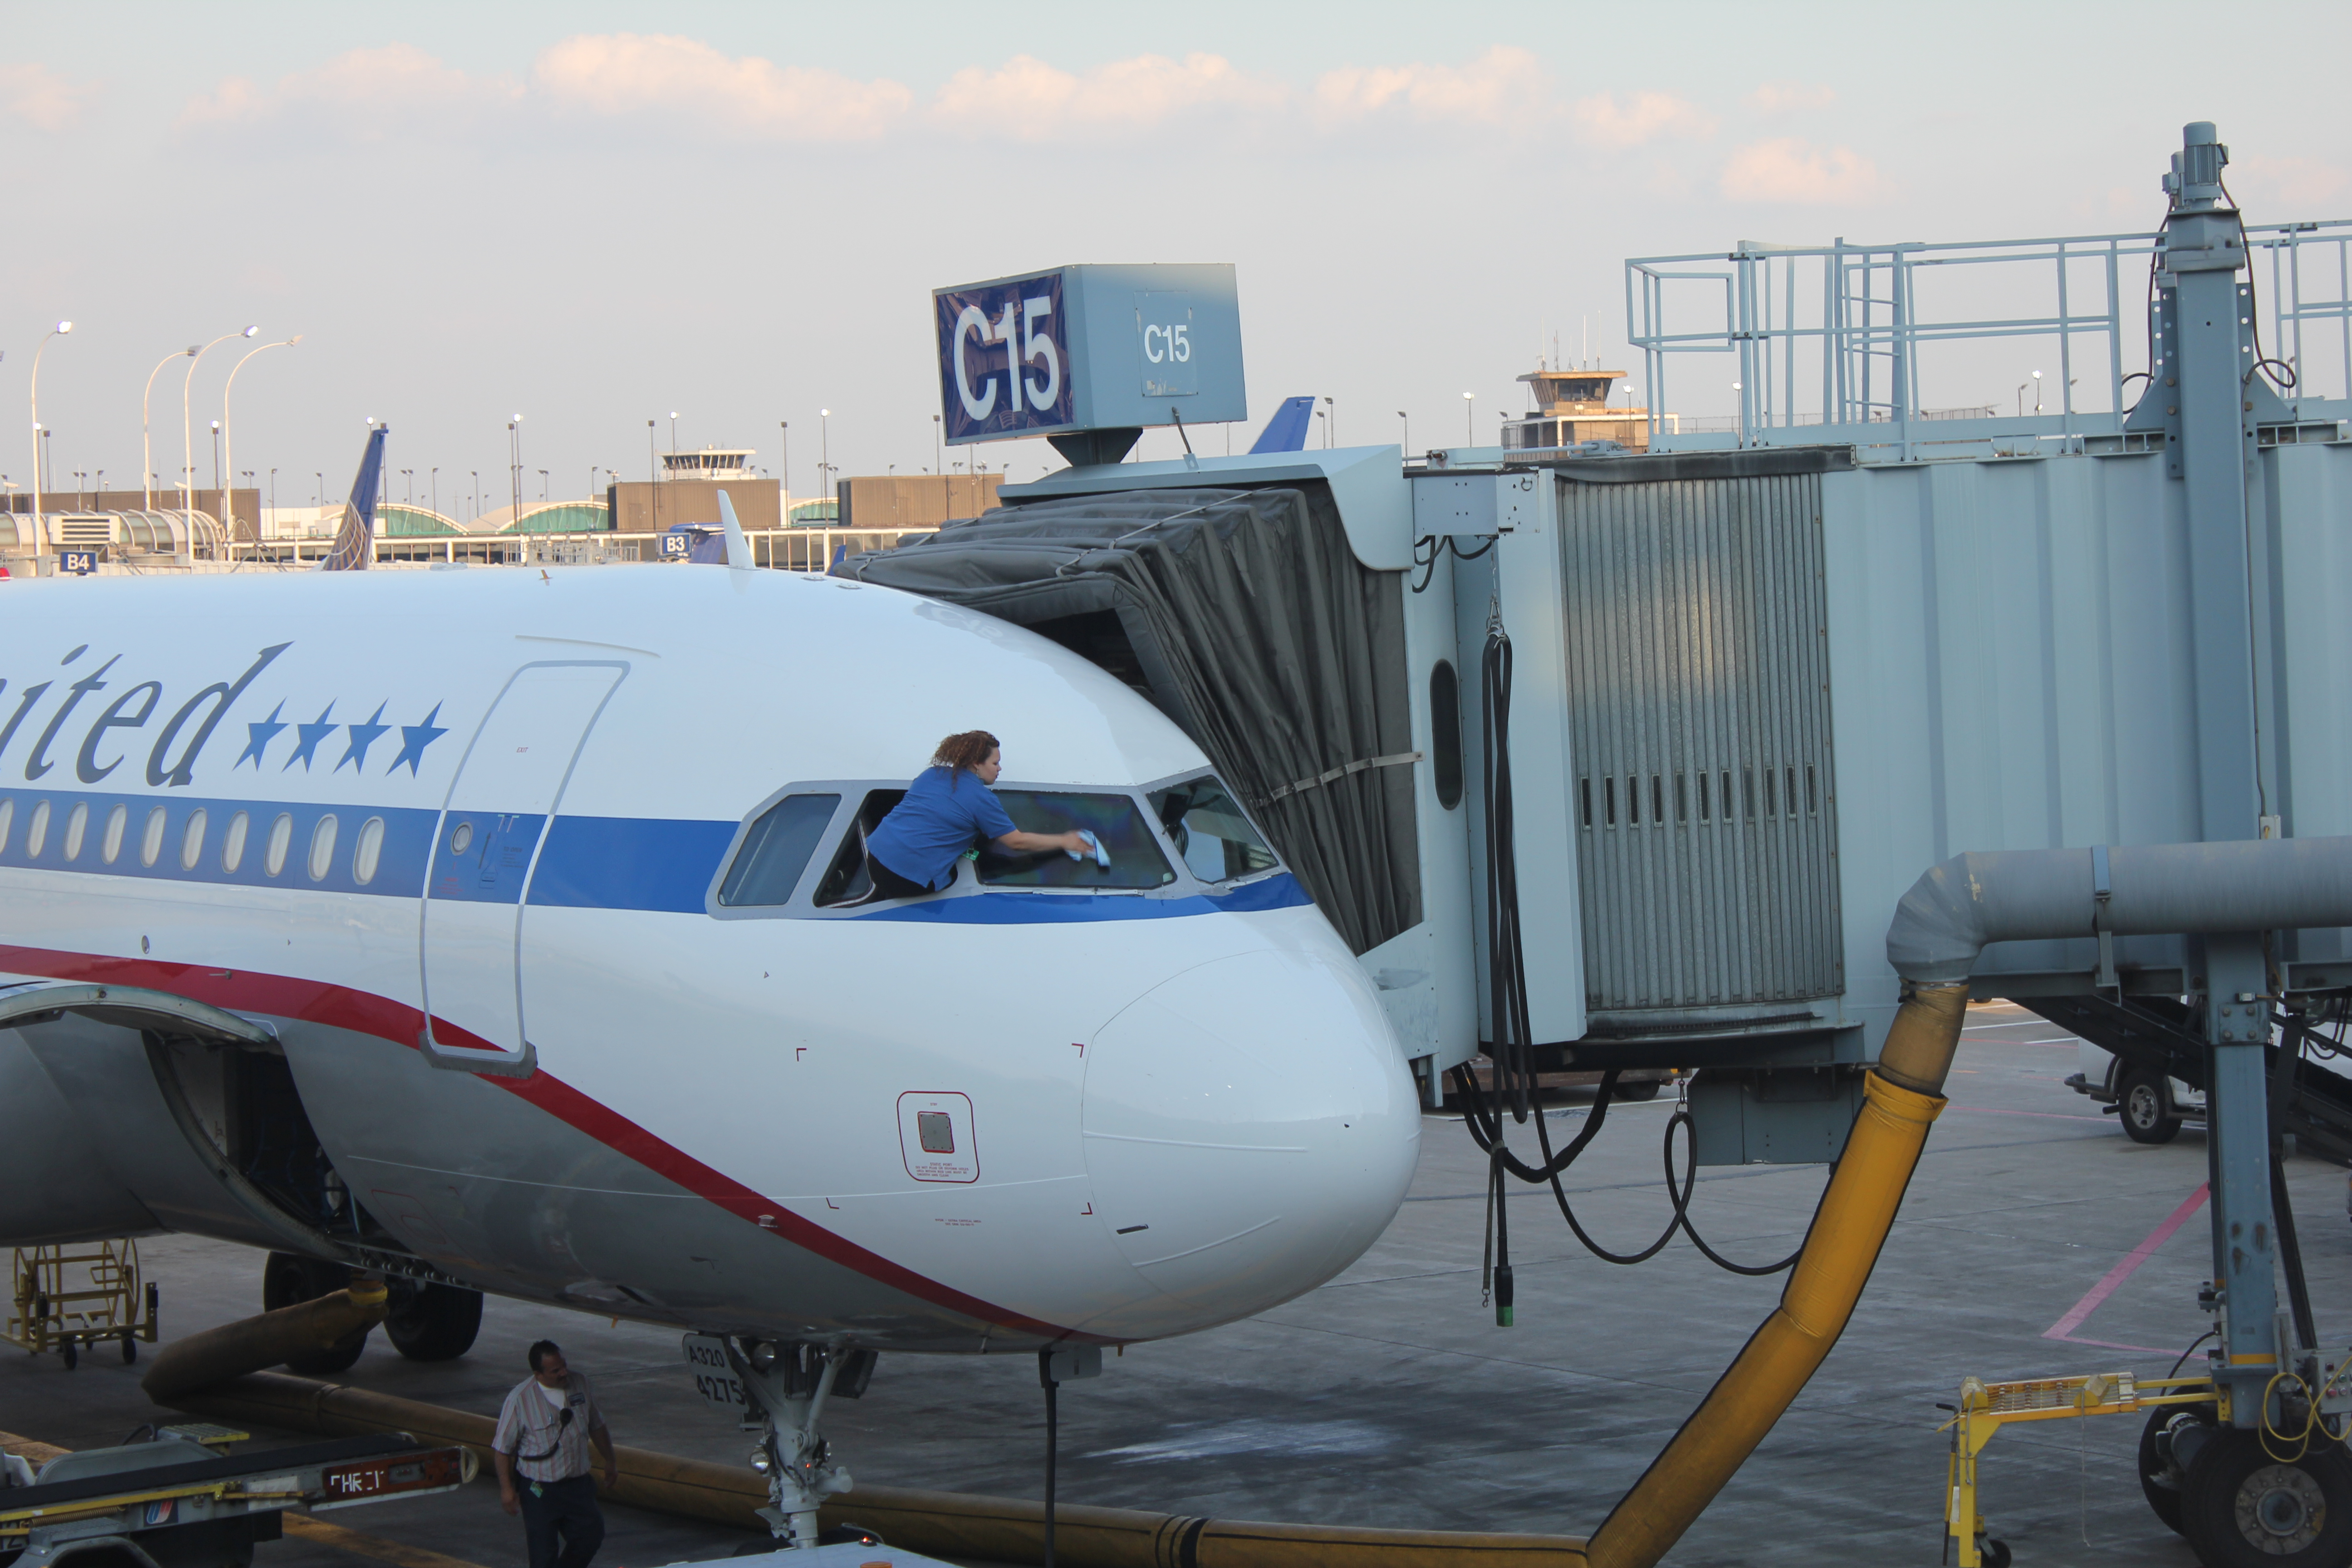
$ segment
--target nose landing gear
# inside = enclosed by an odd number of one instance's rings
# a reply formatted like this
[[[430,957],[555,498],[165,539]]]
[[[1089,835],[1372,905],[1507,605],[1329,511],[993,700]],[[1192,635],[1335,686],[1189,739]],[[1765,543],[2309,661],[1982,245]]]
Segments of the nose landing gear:
[[[853,1481],[846,1468],[833,1464],[829,1447],[815,1428],[829,1397],[856,1398],[864,1392],[877,1359],[876,1352],[748,1341],[727,1343],[726,1356],[747,1397],[741,1426],[763,1434],[751,1455],[751,1468],[768,1478],[771,1505],[756,1511],[768,1522],[780,1548],[807,1548],[822,1544],[817,1513],[825,1498],[850,1490]]]

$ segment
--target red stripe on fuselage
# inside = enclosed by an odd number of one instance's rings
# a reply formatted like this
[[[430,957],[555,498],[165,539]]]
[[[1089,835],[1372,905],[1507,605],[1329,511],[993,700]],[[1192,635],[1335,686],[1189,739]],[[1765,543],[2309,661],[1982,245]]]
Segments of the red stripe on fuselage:
[[[826,1230],[702,1163],[541,1068],[527,1079],[476,1075],[754,1226],[919,1300],[997,1327],[1055,1339],[1099,1340],[993,1305],[933,1280]],[[132,985],[163,991],[226,1009],[289,1017],[375,1037],[415,1050],[425,1021],[422,1012],[383,996],[314,980],[142,958],[134,959],[0,944],[0,970],[79,983]],[[432,1024],[436,1043],[488,1050],[496,1047],[436,1016]],[[758,1224],[761,1215],[772,1215],[773,1228]]]

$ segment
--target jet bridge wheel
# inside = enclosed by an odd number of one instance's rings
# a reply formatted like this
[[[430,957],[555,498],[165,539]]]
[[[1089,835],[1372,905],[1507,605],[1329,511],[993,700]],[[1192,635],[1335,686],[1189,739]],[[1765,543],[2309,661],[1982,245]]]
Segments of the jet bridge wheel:
[[[2316,1431],[2303,1456],[2284,1464],[2267,1451],[2255,1432],[2219,1427],[2200,1446],[2187,1470],[2181,1496],[2181,1531],[2205,1568],[2338,1568],[2352,1558],[2352,1460],[2341,1447]]]
[[[2175,1447],[2184,1427],[2212,1426],[2210,1415],[2205,1407],[2161,1406],[2152,1411],[2143,1428],[2138,1446],[2137,1468],[2146,1499],[2156,1516],[2176,1533],[2183,1532],[2182,1506],[2185,1467],[2177,1458]]]
[[[388,1309],[384,1325],[387,1337],[403,1357],[422,1362],[449,1361],[466,1354],[475,1341],[480,1325],[483,1301],[481,1292],[447,1285],[394,1279],[387,1279]]]
[[[274,1310],[327,1295],[349,1284],[349,1271],[339,1266],[286,1253],[271,1252],[265,1266],[263,1289],[265,1310]],[[285,1364],[291,1372],[309,1376],[325,1376],[345,1371],[357,1362],[362,1352],[370,1331],[363,1327],[316,1354],[289,1360]]]

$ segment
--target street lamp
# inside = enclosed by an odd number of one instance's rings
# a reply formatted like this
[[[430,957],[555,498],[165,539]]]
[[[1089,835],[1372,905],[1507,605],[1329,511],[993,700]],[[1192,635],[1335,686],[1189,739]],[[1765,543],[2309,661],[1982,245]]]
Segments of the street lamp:
[[[236,337],[251,338],[257,332],[257,326],[249,325],[239,331],[225,334],[194,350],[189,356],[189,364],[184,376],[184,447],[183,485],[184,512],[193,512],[193,469],[192,419],[189,404],[194,369],[210,347]]]
[[[1475,433],[1474,417],[1475,392],[1465,391],[1462,395],[1465,402],[1465,439],[1468,444],[1475,447]]]
[[[216,419],[210,422],[214,447],[215,489],[216,492],[220,489],[222,474],[221,429],[221,422]]]
[[[792,505],[790,498],[789,442],[789,425],[787,421],[780,421],[780,458],[781,494],[783,524],[789,527],[792,523]]]
[[[71,333],[73,323],[69,321],[60,321],[44,339],[37,350],[31,375],[30,403],[35,443],[33,515],[37,539],[41,529],[43,455],[41,437],[45,433],[38,418],[37,397],[38,373],[42,355],[50,338]]]
[[[1406,455],[1410,453],[1409,421],[1406,411],[1400,410],[1396,412],[1401,421],[1401,451]]]
[[[934,413],[931,416],[934,426],[935,446],[935,457],[934,472],[944,473],[943,464],[942,428],[941,415]]]
[[[668,416],[670,421],[671,447],[670,450],[674,455],[677,451],[676,428],[676,421],[678,416],[677,411],[671,411]]]
[[[820,496],[832,495],[832,471],[829,460],[829,408],[820,408],[821,435]],[[837,496],[836,500],[835,521],[838,521]]]
[[[541,469],[538,471],[542,480],[542,502],[549,500],[548,489],[549,470]]]
[[[520,520],[520,479],[522,467],[520,457],[520,444],[519,426],[523,416],[519,413],[512,417],[508,426],[510,438],[510,494],[512,515],[510,521]]]
[[[2037,369],[2031,373],[2032,376],[2035,401],[2035,411],[2037,415],[2042,413],[2042,381],[2043,373]]]
[[[1334,397],[1326,395],[1323,399],[1328,416],[1326,426],[1326,442],[1327,447],[1336,445],[1336,402]]]
[[[314,507],[323,507],[323,472],[314,471]]]
[[[272,348],[298,344],[302,339],[302,334],[297,334],[288,339],[263,344],[247,352],[232,369],[224,388],[223,402],[223,441],[227,461],[233,473],[233,415],[231,397],[236,374],[252,357]],[[229,539],[234,542],[234,504],[233,498],[226,508],[231,514],[228,523]],[[276,470],[272,468],[273,481],[272,506],[275,509],[274,477]]]
[[[183,350],[177,350],[158,362],[148,379],[142,396],[142,468],[148,471],[148,483],[144,492],[142,510],[152,510],[152,443],[150,438],[149,410],[153,380],[173,357],[195,357],[201,351],[201,345],[193,344]]]

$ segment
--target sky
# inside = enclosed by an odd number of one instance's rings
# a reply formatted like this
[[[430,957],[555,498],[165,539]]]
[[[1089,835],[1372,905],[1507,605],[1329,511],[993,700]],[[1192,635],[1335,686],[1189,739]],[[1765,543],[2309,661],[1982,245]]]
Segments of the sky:
[[[2136,5],[1450,4],[923,5],[25,4],[8,0],[0,28],[0,474],[30,480],[30,369],[50,326],[38,391],[55,483],[102,468],[110,489],[139,484],[142,386],[164,355],[256,324],[258,336],[210,350],[186,385],[201,484],[226,376],[247,348],[301,334],[243,369],[234,390],[233,462],[290,506],[346,490],[371,418],[389,423],[393,492],[455,512],[507,502],[509,420],[519,414],[527,500],[647,473],[648,444],[742,446],[804,495],[827,458],[841,475],[931,469],[938,399],[929,290],[1077,261],[1220,261],[1238,267],[1251,420],[1194,439],[1242,451],[1285,395],[1328,395],[1339,443],[1456,444],[1526,407],[1517,378],[1550,353],[1627,370],[1624,258],[1722,249],[1736,241],[1945,240],[2152,229],[2163,216],[2158,180],[2187,120],[2218,121],[2250,222],[2352,215],[2352,126],[2338,103],[2352,6],[2274,0],[2253,27],[2210,5]],[[148,416],[155,472],[181,468],[183,357],[158,376]],[[1040,440],[971,454],[1019,480],[1061,465]],[[1727,375],[1678,381],[1675,406],[1694,416],[1728,411]],[[2006,399],[2018,367],[2001,362],[1944,391],[1956,403]]]

